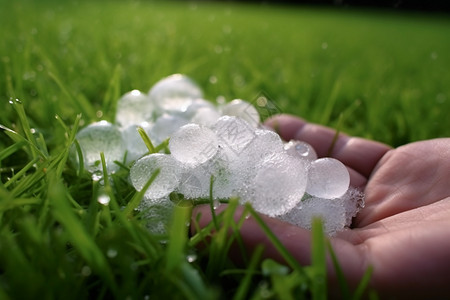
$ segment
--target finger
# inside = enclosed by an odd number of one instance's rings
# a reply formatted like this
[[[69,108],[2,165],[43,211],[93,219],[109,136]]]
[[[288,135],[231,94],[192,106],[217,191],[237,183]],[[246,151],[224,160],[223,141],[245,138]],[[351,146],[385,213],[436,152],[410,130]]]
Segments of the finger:
[[[367,183],[367,178],[358,172],[351,168],[347,166],[347,169],[349,173],[350,177],[350,186],[352,187],[364,189]]]
[[[344,134],[340,133],[335,141],[336,130],[323,126],[317,124],[309,123],[302,119],[289,115],[280,115],[267,120],[266,124],[276,130],[284,140],[290,140],[292,139],[305,141],[313,146],[319,157],[331,156],[337,159],[364,176],[368,178],[375,166],[381,158],[391,147],[381,143],[365,139],[354,137],[350,137]]]

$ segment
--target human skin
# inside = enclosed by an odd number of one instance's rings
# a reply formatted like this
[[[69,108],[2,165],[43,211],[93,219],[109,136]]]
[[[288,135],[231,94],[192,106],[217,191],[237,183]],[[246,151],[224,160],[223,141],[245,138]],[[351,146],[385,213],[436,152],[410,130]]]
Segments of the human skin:
[[[444,138],[415,142],[393,149],[386,145],[370,140],[340,134],[331,152],[331,156],[341,161],[348,167],[351,177],[351,186],[362,189],[365,194],[365,206],[353,221],[352,228],[341,231],[329,239],[344,274],[351,287],[355,287],[369,266],[373,267],[370,285],[383,299],[388,298],[450,298],[450,277],[450,138]],[[336,130],[315,124],[309,123],[302,119],[288,115],[280,115],[269,120],[265,123],[276,130],[285,141],[295,139],[310,143],[315,149],[319,157],[327,156]],[[311,237],[309,231],[266,216],[261,216],[267,225],[300,264],[305,265],[310,264],[311,254]],[[240,231],[245,248],[250,252],[258,245],[265,245],[264,256],[282,261],[282,258],[253,218],[247,218]],[[211,220],[211,212],[209,207],[199,206],[194,209],[193,219],[200,213],[199,227],[206,226]],[[332,294],[338,293],[336,274],[332,263],[328,257],[328,278],[329,288]],[[231,254],[233,259],[239,261],[239,252],[232,249]],[[237,221],[240,217],[243,208],[239,208],[234,215]]]

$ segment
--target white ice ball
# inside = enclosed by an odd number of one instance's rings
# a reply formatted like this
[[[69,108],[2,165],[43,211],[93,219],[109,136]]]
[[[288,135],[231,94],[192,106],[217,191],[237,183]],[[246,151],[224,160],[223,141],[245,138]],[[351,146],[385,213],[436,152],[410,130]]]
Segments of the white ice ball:
[[[327,199],[331,199],[341,197],[348,190],[350,182],[350,175],[345,165],[337,159],[331,158],[322,158],[316,160],[311,163],[308,172],[308,182],[306,190],[307,193],[314,196]]]
[[[204,126],[192,123],[181,127],[180,129],[171,136],[169,143],[169,149],[174,158],[182,163],[192,167],[202,164],[216,155],[219,149],[219,143],[216,134],[210,129]]]
[[[285,143],[284,148],[288,154],[309,161],[313,161],[317,159],[318,157],[316,152],[314,148],[309,144],[303,141],[292,140],[286,144]]]
[[[119,167],[114,161],[122,162],[126,149],[122,137],[122,135],[118,128],[112,124],[106,121],[99,121],[101,122],[94,123],[84,128],[77,133],[76,137],[82,151],[85,168],[92,173],[102,170],[100,152],[104,153],[106,165],[108,172],[118,171]],[[76,164],[80,163],[77,156],[72,149],[72,157]]]
[[[240,99],[236,99],[226,104],[222,108],[222,114],[225,115],[240,117],[241,118],[251,125],[256,128],[260,123],[260,116],[258,112],[254,106],[248,102]]]
[[[203,93],[199,86],[187,76],[180,74],[175,74],[159,80],[150,90],[149,95],[151,99],[159,108],[162,112],[183,112],[192,104],[195,99],[199,98],[203,98]]]
[[[119,126],[123,128],[127,127],[131,125],[139,125],[145,122],[151,122],[153,118],[153,114],[155,113],[155,106],[153,102],[148,95],[143,93],[138,90],[133,90],[123,95],[118,101],[117,106],[116,118],[116,122]]]
[[[168,195],[177,188],[180,180],[181,168],[178,163],[171,155],[156,153],[145,156],[135,162],[130,171],[130,178],[132,183],[136,190],[141,191],[146,183],[156,171],[158,168],[160,172],[145,193],[145,197],[151,199],[159,199]]]

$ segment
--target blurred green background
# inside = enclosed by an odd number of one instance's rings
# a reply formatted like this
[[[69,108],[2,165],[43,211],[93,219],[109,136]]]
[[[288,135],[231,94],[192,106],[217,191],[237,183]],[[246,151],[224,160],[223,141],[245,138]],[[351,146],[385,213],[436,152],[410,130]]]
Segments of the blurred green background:
[[[450,135],[450,84],[450,20],[447,15],[381,10],[357,10],[345,8],[271,5],[222,2],[130,1],[1,1],[0,90],[1,110],[0,123],[8,125],[15,119],[7,102],[11,96],[22,100],[34,126],[45,130],[53,127],[55,113],[69,122],[81,111],[86,123],[105,118],[113,121],[116,97],[132,89],[146,91],[158,80],[173,73],[184,73],[191,77],[203,88],[208,99],[215,100],[219,95],[229,100],[236,98],[252,101],[262,92],[283,112],[301,116],[311,121],[335,127],[352,134],[376,139],[396,146],[411,141]]]

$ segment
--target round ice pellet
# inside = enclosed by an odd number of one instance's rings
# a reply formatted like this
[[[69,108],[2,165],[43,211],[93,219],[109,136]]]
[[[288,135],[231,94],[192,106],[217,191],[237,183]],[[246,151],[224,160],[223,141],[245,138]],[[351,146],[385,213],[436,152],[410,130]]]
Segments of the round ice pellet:
[[[226,104],[222,108],[222,114],[225,115],[234,116],[239,117],[243,119],[251,125],[256,128],[259,124],[261,120],[260,121],[260,116],[258,112],[254,106],[248,102],[240,99],[236,99]]]
[[[155,234],[166,234],[171,221],[173,212],[175,205],[170,199],[169,196],[158,199],[154,199],[144,198],[139,205],[137,209],[142,216],[142,221],[149,231]]]
[[[179,74],[175,74],[159,80],[149,91],[149,95],[152,100],[162,111],[175,112],[185,111],[192,103],[194,99],[201,98],[203,97],[203,93],[199,86],[187,76]]]
[[[131,125],[138,125],[145,122],[151,122],[155,111],[155,106],[153,102],[148,95],[143,93],[138,90],[132,90],[121,97],[118,101],[117,106],[116,119],[116,123],[121,127],[127,127]]]
[[[244,150],[244,155],[246,155],[248,160],[252,160],[256,162],[257,160],[264,159],[270,155],[279,153],[281,154],[284,152],[283,143],[279,135],[271,130],[261,129],[257,129],[253,132],[255,136]]]
[[[156,153],[145,156],[138,160],[135,163],[130,170],[130,178],[132,183],[136,190],[140,191],[158,168],[160,172],[145,193],[145,197],[152,199],[158,199],[168,195],[178,187],[181,169],[178,162],[169,155],[165,154]]]
[[[213,109],[217,111],[217,109],[211,102],[204,99],[198,98],[193,100],[191,104],[187,107],[186,111],[178,113],[176,114],[179,114],[185,118],[187,119],[191,119],[197,112],[199,110],[203,108],[208,108]]]
[[[308,175],[308,182],[306,190],[307,193],[314,196],[327,199],[331,199],[340,197],[349,189],[350,178],[349,173],[344,164],[337,160],[332,158],[323,158],[313,161],[310,165]]]
[[[221,117],[219,113],[216,109],[208,107],[200,107],[196,112],[193,117],[192,116],[191,122],[209,127],[212,127],[220,117]]]
[[[219,147],[218,139],[215,133],[207,127],[196,124],[188,124],[183,126],[171,136],[169,143],[169,149],[174,158],[182,163],[192,167],[202,164],[216,155],[218,151]]]
[[[126,150],[124,143],[122,139],[122,135],[118,128],[106,121],[99,121],[101,122],[94,123],[84,128],[77,133],[76,138],[82,151],[85,168],[91,173],[102,170],[102,167],[100,153],[104,153],[106,165],[108,172],[118,171],[119,167],[114,161],[122,161]],[[78,164],[78,156],[72,151],[75,163]]]
[[[283,153],[279,153],[265,160],[258,166],[256,174],[250,183],[247,192],[243,193],[241,201],[246,202],[250,202],[255,209],[259,212],[271,216],[283,215],[297,205],[301,200],[305,192],[307,181],[307,174],[305,166],[305,162]]]
[[[149,132],[150,137],[155,146],[159,144],[168,138],[180,128],[188,123],[188,120],[178,115],[163,114],[156,120]]]
[[[256,136],[255,131],[247,122],[240,118],[233,116],[221,116],[217,121],[212,127],[217,136],[219,140],[220,145],[223,150],[225,155],[228,155],[230,159],[234,156],[239,155],[252,141]]]
[[[304,159],[308,161],[313,161],[317,159],[317,154],[314,148],[309,144],[302,141],[292,140],[286,144],[285,143],[284,148],[289,155],[291,155]]]

